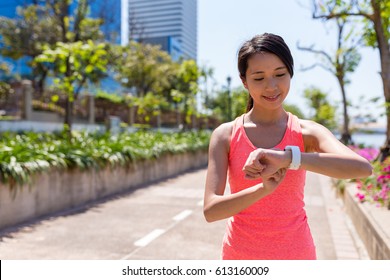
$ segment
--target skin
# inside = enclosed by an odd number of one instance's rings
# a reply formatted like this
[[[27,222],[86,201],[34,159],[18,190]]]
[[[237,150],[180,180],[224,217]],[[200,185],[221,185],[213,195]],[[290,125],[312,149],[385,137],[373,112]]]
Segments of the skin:
[[[291,77],[284,63],[274,54],[263,52],[251,56],[248,61],[248,66],[245,77],[241,77],[242,83],[254,100],[254,107],[245,115],[244,125],[247,136],[258,149],[254,150],[247,159],[243,169],[248,180],[262,178],[263,182],[233,194],[224,194],[227,180],[228,158],[233,122],[223,124],[215,129],[211,137],[209,149],[209,160],[204,199],[204,215],[208,223],[233,216],[274,191],[283,180],[292,158],[291,151],[283,151],[272,149],[282,140],[287,124],[288,116],[282,105],[289,92]],[[359,178],[369,176],[372,172],[372,167],[368,161],[354,152],[344,145],[325,127],[312,121],[306,120],[300,120],[305,149],[301,156],[301,164],[300,168],[335,178]],[[265,135],[260,138],[256,135]]]

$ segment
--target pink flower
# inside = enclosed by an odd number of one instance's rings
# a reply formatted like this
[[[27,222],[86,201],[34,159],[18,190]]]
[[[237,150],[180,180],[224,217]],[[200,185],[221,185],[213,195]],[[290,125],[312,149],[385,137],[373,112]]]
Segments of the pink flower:
[[[361,193],[357,193],[356,195],[360,202],[363,202],[365,198],[365,195]]]
[[[383,169],[384,172],[390,172],[390,165],[389,165],[385,167]]]

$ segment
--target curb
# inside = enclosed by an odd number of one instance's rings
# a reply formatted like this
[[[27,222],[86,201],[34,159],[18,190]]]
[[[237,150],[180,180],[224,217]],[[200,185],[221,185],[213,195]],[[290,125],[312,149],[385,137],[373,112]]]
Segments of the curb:
[[[390,260],[390,211],[382,207],[378,207],[374,204],[370,204],[369,202],[361,203],[357,200],[356,196],[357,190],[355,185],[349,185],[345,187],[344,199],[344,203],[347,213],[355,226],[356,230],[364,244],[371,259],[374,260]]]

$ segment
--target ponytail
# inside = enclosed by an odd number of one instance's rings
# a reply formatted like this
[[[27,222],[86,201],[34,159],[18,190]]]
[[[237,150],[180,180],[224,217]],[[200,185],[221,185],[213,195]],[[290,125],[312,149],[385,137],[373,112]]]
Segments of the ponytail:
[[[253,99],[249,93],[248,95],[248,100],[246,110],[246,112],[249,112],[253,107]]]

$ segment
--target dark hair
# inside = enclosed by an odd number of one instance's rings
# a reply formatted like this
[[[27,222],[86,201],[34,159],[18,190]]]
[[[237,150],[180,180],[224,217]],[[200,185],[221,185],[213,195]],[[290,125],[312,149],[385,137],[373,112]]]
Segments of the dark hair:
[[[248,65],[249,58],[255,54],[259,53],[266,52],[274,54],[279,57],[286,67],[291,77],[293,77],[294,72],[293,69],[293,58],[289,48],[285,42],[282,37],[271,33],[263,33],[265,34],[255,36],[251,39],[245,42],[241,47],[238,53],[238,67],[239,73],[241,78],[245,78]],[[249,94],[249,97],[247,107],[248,112],[253,106],[253,100]]]

